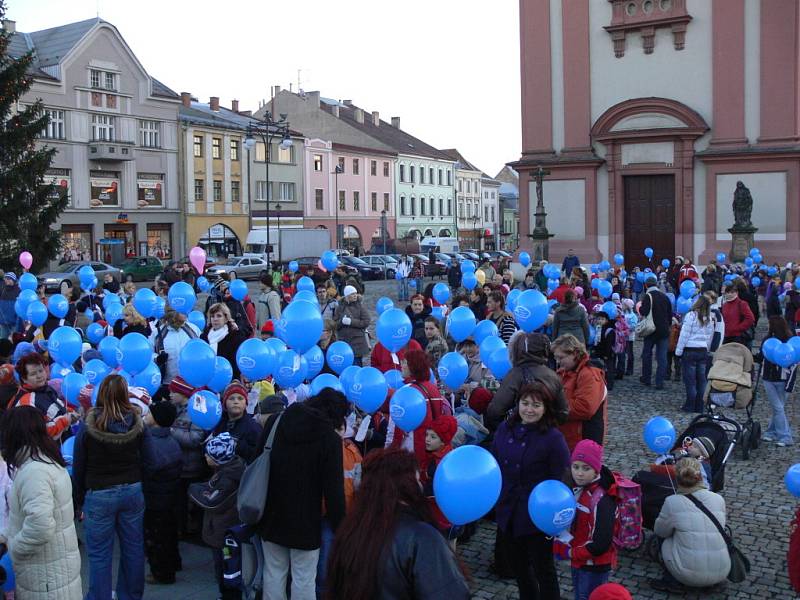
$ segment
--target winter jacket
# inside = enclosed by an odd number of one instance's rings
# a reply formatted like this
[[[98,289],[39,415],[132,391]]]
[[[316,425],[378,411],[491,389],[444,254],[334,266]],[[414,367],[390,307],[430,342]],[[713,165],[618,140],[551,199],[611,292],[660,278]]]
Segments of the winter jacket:
[[[569,285],[565,284],[560,284],[550,295],[549,293],[548,299],[554,299],[561,305],[565,304],[565,293],[573,288]]]
[[[202,538],[205,544],[214,549],[222,549],[225,545],[225,534],[226,530],[240,523],[237,506],[237,495],[240,481],[245,468],[245,462],[237,455],[229,462],[218,467],[214,474],[208,482],[192,484],[190,488],[190,499],[203,508]]]
[[[607,467],[603,466],[598,480],[584,487],[576,487],[574,480],[569,483],[574,488],[577,504],[576,515],[569,532],[574,536],[570,543],[571,551],[571,567],[600,572],[616,567],[617,552],[613,542],[613,537],[616,515],[616,483],[613,475]]]
[[[569,416],[567,421],[559,427],[565,438],[571,452],[577,443],[583,439],[590,438],[603,446],[608,422],[605,379],[603,371],[588,364],[588,357],[584,357],[573,370],[558,369],[558,374],[561,379],[569,408]],[[602,425],[602,433],[598,432]]]
[[[233,373],[233,379],[240,379],[240,371],[236,359],[236,354],[240,345],[250,336],[240,328],[235,330],[228,324],[229,332],[223,339],[219,341],[217,346],[216,355],[224,357],[230,362]],[[203,341],[208,341],[208,334],[211,328],[209,323],[204,330],[200,337]]]
[[[721,279],[717,271],[711,272],[706,271],[703,276],[703,283],[701,288],[701,292],[712,291],[718,294],[720,290],[721,286]]]
[[[504,312],[499,317],[495,317],[492,315],[487,316],[486,318],[494,323],[498,330],[499,337],[507,344],[511,338],[517,331],[518,327],[514,318],[510,313]]]
[[[666,567],[672,576],[684,585],[695,587],[707,587],[725,581],[730,570],[730,557],[725,541],[712,521],[686,497],[686,491],[678,489],[678,493],[667,497],[659,515],[655,522],[654,533],[664,539],[661,549],[661,556]],[[724,528],[726,523],[726,509],[723,497],[713,492],[700,488],[692,493],[716,518]]]
[[[323,320],[328,319],[333,320],[334,318],[335,312],[339,305],[339,301],[332,299],[328,299],[325,303],[320,305],[320,309]]]
[[[369,348],[366,337],[366,331],[370,324],[370,317],[360,298],[353,302],[342,301],[334,312],[334,320],[337,325],[337,336],[339,340],[346,342],[350,345],[356,357],[362,357],[369,353]],[[347,325],[342,324],[342,319],[346,316],[350,318],[350,323]]]
[[[697,311],[692,310],[687,313],[683,320],[678,341],[675,350],[675,356],[681,356],[686,348],[710,349],[715,329],[716,323],[715,318],[711,314],[705,325],[701,325]]]
[[[441,534],[431,524],[421,521],[407,510],[399,514],[389,542],[381,553],[377,588],[372,596],[376,600],[439,600],[445,598],[449,600],[468,600],[471,596],[469,587],[460,570],[454,554]]]
[[[433,314],[430,306],[423,306],[422,312],[418,313],[414,313],[410,305],[406,307],[405,312],[412,324],[412,338],[418,342],[423,349],[427,346],[427,339],[424,331],[425,319]]]
[[[49,313],[45,322],[42,326],[43,339],[48,339],[54,330],[61,326],[75,327],[76,317],[76,308],[74,304],[68,304],[68,312],[64,318],[59,318]]]
[[[150,325],[146,323],[142,324],[127,325],[121,318],[113,326],[113,336],[120,339],[126,335],[133,333],[139,333],[143,335],[147,338],[151,337],[152,331]]]
[[[739,299],[747,303],[747,304],[750,309],[754,319],[754,324],[757,324],[760,318],[760,311],[759,302],[756,294],[752,292],[748,290],[748,291],[739,293]]]
[[[422,350],[421,346],[412,338],[405,347],[394,354],[397,358],[397,362],[394,362],[392,355],[380,342],[376,344],[372,351],[370,358],[370,364],[384,373],[394,369],[400,370],[400,363],[404,358],[407,351],[414,350]]]
[[[579,257],[575,256],[568,256],[563,259],[562,265],[562,270],[567,277],[571,276],[573,269],[580,266],[580,261]]]
[[[142,487],[145,500],[145,505],[148,510],[169,510],[174,506],[179,492],[181,475],[183,464],[183,453],[179,444],[172,436],[169,428],[161,427],[153,427],[148,430],[148,435],[144,438],[142,446]]]
[[[262,429],[260,425],[251,415],[246,412],[239,418],[234,421],[230,420],[226,410],[222,416],[220,422],[214,430],[213,434],[216,435],[223,432],[228,432],[236,441],[236,454],[240,456],[246,463],[252,462],[261,451],[261,447],[257,446],[262,433]]]
[[[193,324],[187,321],[179,330],[162,323],[154,327],[149,339],[155,353],[158,354],[163,351],[167,356],[162,380],[166,385],[179,375],[178,363],[181,351],[190,340],[200,337],[200,330]]]
[[[528,499],[534,487],[545,480],[552,479],[561,480],[569,466],[570,455],[563,434],[556,428],[550,428],[543,431],[535,424],[531,425],[515,424],[505,420],[499,427],[494,438],[491,451],[500,466],[502,477],[502,485],[499,499],[495,507],[496,524],[502,531],[515,537],[534,534],[537,530],[528,513]]]
[[[430,358],[431,364],[435,370],[438,365],[440,359],[450,351],[444,338],[438,334],[434,338],[427,340],[427,344],[425,350]]]
[[[447,275],[448,280],[448,284],[452,290],[456,290],[461,287],[462,272],[460,265],[457,261],[452,261],[451,265],[448,270]]]
[[[55,389],[48,385],[35,389],[23,384],[19,389],[9,405],[9,409],[18,406],[34,406],[41,412],[45,420],[48,434],[52,438],[58,440],[66,429],[71,425],[71,419],[65,404],[59,397]]]
[[[552,327],[552,338],[554,340],[563,335],[570,334],[574,336],[585,345],[588,345],[589,335],[589,326],[587,313],[576,300],[575,302],[560,306],[555,310]]]
[[[602,328],[599,328],[598,335],[599,334],[594,351],[595,356],[603,360],[608,360],[614,357],[614,347],[616,339],[616,333],[614,323],[608,319]]]
[[[473,313],[477,322],[485,319],[487,309],[485,300],[482,302],[470,302],[470,309]]]
[[[20,293],[20,288],[16,283],[11,286],[6,285],[4,280],[0,292],[0,324],[16,329],[19,319],[16,313],[15,306],[16,300]]]
[[[255,306],[256,318],[256,327],[258,332],[268,320],[278,321],[281,317],[281,299],[279,294],[273,288],[259,294],[256,298]]]
[[[255,529],[263,539],[282,546],[302,550],[313,550],[320,547],[321,535],[322,502],[324,498],[327,520],[335,532],[344,516],[345,506],[341,439],[330,422],[320,413],[302,403],[294,403],[285,410],[278,424],[271,453],[268,493],[263,516]],[[272,415],[266,424],[258,446],[263,447],[277,417]]]
[[[754,326],[755,322],[754,316],[747,302],[740,298],[737,298],[733,300],[724,302],[721,309],[725,326],[725,339],[730,340],[737,341],[742,338],[749,328]]]
[[[348,514],[354,503],[357,490],[360,484],[361,476],[361,466],[363,458],[357,444],[352,439],[342,439],[342,446],[343,465],[344,483],[345,510]]]
[[[245,296],[244,300],[239,301],[230,296],[226,293],[224,303],[229,309],[232,319],[237,325],[242,334],[245,339],[252,336],[256,319],[255,310],[249,296]]]
[[[647,292],[641,296],[641,305],[639,311],[642,318],[650,314],[651,308],[653,312],[653,319],[655,326],[655,330],[651,335],[647,337],[653,340],[668,338],[672,319],[672,308],[671,303],[668,297],[654,286],[647,289]],[[651,305],[651,296],[652,298],[652,308]]]
[[[188,413],[188,403],[183,405],[176,405],[177,411],[177,416],[170,430],[172,437],[177,441],[181,448],[183,456],[181,478],[195,478],[203,475],[206,471],[207,467],[204,456],[204,442],[208,433],[192,423]]]
[[[426,412],[422,422],[413,432],[407,433],[399,429],[391,419],[387,428],[386,447],[406,448],[414,453],[417,458],[421,473],[426,470],[429,456],[425,448],[425,438],[426,432],[433,420],[444,414],[451,414],[448,404],[445,408],[446,400],[442,396],[438,388],[429,381],[421,382],[409,380],[405,382],[420,391],[425,399],[425,408]]]
[[[66,469],[54,463],[27,458],[21,461],[8,494],[9,514],[5,533],[16,580],[16,597],[20,600],[81,600],[82,590],[80,573],[81,561],[75,527],[71,483]]]

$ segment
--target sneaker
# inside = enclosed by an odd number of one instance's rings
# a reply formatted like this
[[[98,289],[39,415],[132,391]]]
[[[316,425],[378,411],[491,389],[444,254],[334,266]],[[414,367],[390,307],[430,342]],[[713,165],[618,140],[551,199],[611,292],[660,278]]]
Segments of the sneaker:
[[[775,442],[776,440],[777,439],[768,434],[764,434],[761,436],[761,440],[767,442]]]
[[[780,447],[784,447],[793,445],[793,442],[791,441],[784,441],[780,440],[776,442],[776,446]]]

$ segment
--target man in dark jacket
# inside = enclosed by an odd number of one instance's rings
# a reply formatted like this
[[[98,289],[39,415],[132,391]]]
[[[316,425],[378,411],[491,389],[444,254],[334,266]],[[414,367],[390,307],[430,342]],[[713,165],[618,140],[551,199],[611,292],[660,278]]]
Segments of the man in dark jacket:
[[[4,275],[2,287],[0,290],[0,337],[7,339],[16,331],[19,320],[15,310],[15,302],[20,293],[20,289],[17,283],[17,277],[13,272],[9,272]]]
[[[448,284],[453,291],[454,291],[461,287],[462,272],[461,269],[460,264],[457,259],[453,258],[450,262],[450,265],[447,272]]]
[[[672,313],[672,307],[669,298],[657,288],[657,277],[653,274],[649,274],[645,282],[647,287],[646,293],[641,296],[641,306],[639,311],[642,319],[646,318],[652,310],[655,331],[643,339],[642,366],[642,375],[639,381],[647,386],[651,386],[652,364],[652,350],[656,350],[657,369],[655,377],[655,387],[660,390],[664,388],[664,380],[666,376],[667,364],[667,354]]]
[[[273,426],[277,427],[271,454],[268,493],[263,516],[255,528],[263,541],[265,561],[263,576],[263,591],[266,598],[285,597],[287,576],[292,570],[291,598],[314,598],[317,567],[321,537],[323,499],[325,506],[325,517],[334,533],[345,515],[342,441],[336,430],[343,425],[348,411],[348,403],[344,395],[326,387],[322,392],[303,403],[292,404],[282,413],[276,426],[277,415],[269,418],[258,446],[262,449]]]
[[[579,258],[574,254],[574,250],[570,248],[567,255],[564,259],[562,263],[562,271],[566,277],[570,277],[572,273],[574,267],[579,267],[581,263]]]

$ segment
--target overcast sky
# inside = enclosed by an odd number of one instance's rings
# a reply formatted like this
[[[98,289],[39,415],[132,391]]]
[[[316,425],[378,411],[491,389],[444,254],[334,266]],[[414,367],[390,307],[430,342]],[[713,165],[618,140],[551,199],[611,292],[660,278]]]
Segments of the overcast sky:
[[[228,107],[232,98],[240,99],[240,110],[257,109],[259,99],[267,98],[272,84],[297,91],[299,70],[300,87],[307,91],[320,90],[323,96],[350,100],[368,111],[378,110],[384,120],[400,115],[402,128],[438,148],[458,148],[466,158],[493,177],[506,162],[520,158],[520,92],[518,3],[514,0],[407,0],[401,3],[371,0],[241,0],[188,2],[167,0],[7,0],[7,18],[16,20],[18,31],[30,32],[94,17],[98,15],[116,26],[147,71],[177,92],[190,91],[202,101],[215,94]]]

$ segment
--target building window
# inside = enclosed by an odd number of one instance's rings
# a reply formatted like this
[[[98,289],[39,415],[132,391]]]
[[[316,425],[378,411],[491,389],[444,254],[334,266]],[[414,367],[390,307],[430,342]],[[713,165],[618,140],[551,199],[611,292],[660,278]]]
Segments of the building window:
[[[285,148],[278,144],[278,155],[277,153],[279,163],[289,164],[293,163],[293,155],[294,147],[293,145]]]
[[[388,213],[389,209],[389,203],[390,197],[389,193],[384,193],[383,198],[383,210],[387,211]]]
[[[443,171],[442,169],[438,169],[438,185],[443,185]]]
[[[411,196],[410,203],[410,214],[413,216],[417,215],[416,214],[416,198],[412,197]]]
[[[279,201],[295,201],[295,184],[291,182],[280,182],[279,185]]]
[[[315,190],[315,206],[316,210],[324,210],[324,205],[323,207],[324,202],[323,189],[317,188]]]
[[[154,257],[160,259],[167,259],[172,258],[172,245],[171,240],[172,226],[168,224],[151,223],[147,225],[147,248],[148,256]]]
[[[450,216],[452,216],[453,212],[452,211],[452,198],[448,198],[447,203],[447,214]]]
[[[240,186],[240,182],[232,179],[231,184],[231,201],[237,203],[241,201]]]
[[[205,200],[204,187],[204,179],[194,179],[194,198],[196,202],[201,202]]]
[[[493,192],[495,191],[491,192],[491,198],[494,199],[495,199],[496,195],[495,197],[495,192]]]
[[[415,166],[411,165],[409,168],[410,181],[411,183],[415,183],[415,170],[416,170]],[[412,201],[413,203],[413,198]]]
[[[339,210],[345,210],[346,208],[346,193],[344,190],[340,190],[339,193]]]
[[[450,170],[448,168],[447,173],[447,185],[448,187],[452,185],[452,174]]]
[[[353,191],[353,210],[355,211],[359,211],[360,209],[360,195],[359,191]]]
[[[425,182],[425,169],[424,167],[420,167],[420,174],[419,172],[420,178],[420,184],[424,184]]]
[[[370,172],[371,176],[376,176],[377,174],[377,161],[373,160],[372,160],[370,164]]]
[[[383,161],[383,173],[385,177],[389,177],[389,170],[390,166],[389,162],[385,161],[384,163]]]
[[[401,164],[399,167],[399,176],[400,182],[405,182],[405,165]]]
[[[321,172],[323,167],[323,158],[321,154],[315,154],[313,155],[313,159],[314,171],[317,172]]]
[[[233,161],[239,161],[239,156],[240,140],[231,140],[230,145],[230,159]]]
[[[203,136],[195,135],[193,138],[193,157],[203,157]]]
[[[148,120],[139,120],[139,145],[143,147],[154,148],[160,148],[160,124],[158,121]]]
[[[467,203],[467,217],[468,219],[472,217],[472,205],[471,203]]]
[[[115,171],[90,171],[90,191],[91,196],[90,204],[93,207],[108,206],[119,206],[119,180],[120,173]]]
[[[137,205],[141,208],[152,206],[163,206],[163,174],[153,173],[137,173],[137,193],[138,191]]]
[[[495,220],[495,208],[493,205],[491,208],[491,222],[494,222]]]
[[[371,195],[371,209],[373,212],[377,212],[377,192],[372,192]]]
[[[105,81],[105,86],[104,84],[105,89],[110,90],[116,90],[116,76],[114,73],[106,72],[104,77]]]
[[[489,221],[489,207],[484,207],[484,219],[485,221]]]
[[[101,88],[101,71],[92,69],[90,72],[90,86],[93,88]]]
[[[92,119],[93,141],[115,141],[115,117],[107,115],[92,115]]]
[[[267,186],[267,182],[263,181],[256,181],[256,200],[259,201],[272,200],[272,185]]]
[[[400,214],[402,215],[406,215],[406,198],[403,196],[401,196],[400,203]]]
[[[345,158],[343,157],[338,157],[338,164],[339,170],[342,174],[343,173],[345,169]]]
[[[359,175],[359,159],[354,158],[353,160],[352,158],[352,167],[353,175]]]
[[[423,196],[420,199],[420,215],[423,216],[426,214],[426,200]]]
[[[463,181],[460,177],[457,181],[457,183],[458,193],[463,192]]]
[[[222,202],[222,180],[213,180],[213,202]]]
[[[444,202],[442,198],[440,198],[438,204],[439,202],[439,216],[444,215],[444,209],[443,211],[444,205],[443,201]]]
[[[434,169],[430,166],[429,171],[428,183],[432,185],[435,183],[434,173]]]
[[[221,147],[222,139],[214,137],[212,140],[212,159],[221,159],[222,157]]]
[[[65,116],[65,112],[62,110],[46,109],[45,113],[49,118],[48,124],[41,134],[42,137],[50,139],[65,139],[65,130],[64,126]]]
[[[254,160],[258,162],[264,162],[266,159],[266,145],[262,142],[256,142],[255,151],[255,156]]]
[[[433,216],[435,213],[435,202],[434,198],[430,198],[430,212],[429,214]]]

